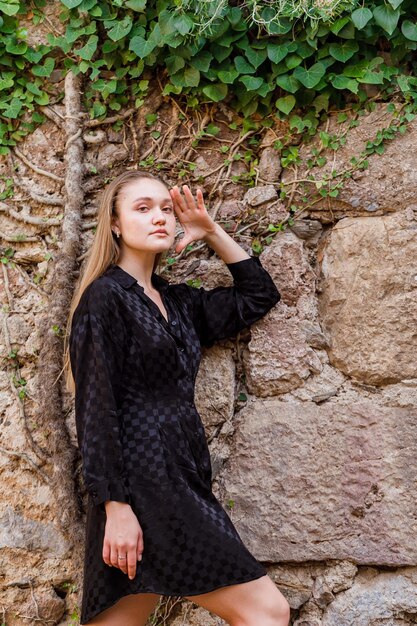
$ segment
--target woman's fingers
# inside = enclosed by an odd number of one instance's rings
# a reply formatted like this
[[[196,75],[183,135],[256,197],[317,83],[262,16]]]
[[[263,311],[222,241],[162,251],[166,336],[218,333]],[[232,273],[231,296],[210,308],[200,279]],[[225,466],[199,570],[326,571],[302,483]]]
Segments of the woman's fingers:
[[[127,570],[126,566],[126,551],[123,547],[119,547],[115,544],[111,544],[110,560],[112,565],[121,569],[125,574]],[[125,557],[124,559],[119,559],[119,555],[121,557]]]
[[[175,186],[170,190],[170,194],[173,200],[176,210],[181,214],[184,212],[185,208],[183,200],[181,196],[181,194],[177,186]]]
[[[142,558],[142,555],[144,550],[143,531],[140,533],[139,534],[136,549],[137,555],[137,559],[139,562]]]
[[[136,576],[137,561],[142,559],[143,545],[143,531],[136,516],[130,506],[124,509],[124,504],[117,503],[116,508],[109,508],[109,513],[106,522],[105,534],[103,544],[102,556],[105,563],[110,566],[117,567],[132,579]]]
[[[110,558],[110,554],[111,552],[110,547],[110,543],[105,539],[103,543],[102,557],[105,564],[111,567],[112,565]]]
[[[180,213],[183,213],[189,210],[194,211],[198,209],[203,209],[204,207],[203,195],[200,189],[197,190],[197,204],[191,191],[187,184],[182,186],[184,195],[184,199],[179,188],[175,186],[170,190],[170,194],[174,202]]]
[[[129,547],[127,555],[127,573],[130,579],[134,578],[136,574],[137,558],[137,545],[133,545]]]
[[[187,185],[183,185],[183,192],[189,209],[191,210],[195,210],[196,208],[194,197],[189,188]]]

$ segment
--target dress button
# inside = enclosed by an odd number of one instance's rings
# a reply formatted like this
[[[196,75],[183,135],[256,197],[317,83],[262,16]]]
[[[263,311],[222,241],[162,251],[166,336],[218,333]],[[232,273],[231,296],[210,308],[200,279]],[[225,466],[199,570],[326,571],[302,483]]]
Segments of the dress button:
[[[177,324],[176,320],[174,320],[170,323],[174,326]]]
[[[97,495],[98,495],[96,491],[93,491],[92,494],[93,497],[97,497]]]
[[[179,349],[180,352],[184,352],[184,348],[182,347],[180,348]]]

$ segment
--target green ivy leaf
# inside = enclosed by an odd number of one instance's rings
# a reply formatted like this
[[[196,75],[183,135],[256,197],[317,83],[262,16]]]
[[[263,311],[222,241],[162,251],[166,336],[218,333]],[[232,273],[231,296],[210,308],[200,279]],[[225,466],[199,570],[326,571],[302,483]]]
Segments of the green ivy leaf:
[[[267,56],[267,48],[261,49],[255,49],[248,47],[245,51],[246,56],[250,63],[257,69],[263,62]]]
[[[0,12],[1,12],[9,16],[15,15],[19,10],[20,7],[19,2],[16,2],[12,0],[7,1],[9,2],[0,2]]]
[[[98,40],[98,35],[90,35],[85,45],[81,48],[74,51],[78,56],[84,60],[90,60],[94,54],[97,48]]]
[[[330,29],[333,33],[337,35],[344,27],[348,25],[350,21],[350,17],[346,16],[336,20],[331,26]]]
[[[11,102],[7,104],[6,108],[3,110],[2,115],[7,118],[16,119],[19,115],[22,108],[23,104],[21,100],[17,98],[12,98]]]
[[[95,101],[93,105],[93,117],[96,118],[105,115],[107,110],[106,106],[102,103],[97,101]]]
[[[218,73],[218,77],[221,82],[228,84],[232,84],[239,75],[238,71],[232,68],[230,70],[220,71]]]
[[[127,0],[124,4],[129,8],[134,11],[139,12],[144,12],[146,7],[146,0]]]
[[[275,79],[277,85],[281,87],[285,91],[292,93],[297,92],[300,87],[300,82],[293,76],[287,74],[279,76]]]
[[[278,64],[281,60],[285,58],[288,53],[289,49],[288,44],[283,44],[279,45],[270,43],[267,47],[267,53],[268,57],[273,63]]]
[[[198,87],[200,80],[200,71],[192,67],[188,66],[171,76],[171,81],[175,86],[186,87]]]
[[[362,77],[358,77],[358,82],[368,84],[383,84],[384,80],[384,76],[383,72],[374,72],[370,70],[366,70]]]
[[[306,88],[310,89],[315,87],[320,81],[326,73],[326,68],[324,64],[320,62],[313,64],[309,69],[298,67],[295,69],[293,74],[296,79],[303,84]]]
[[[400,15],[400,10],[394,10],[392,6],[386,5],[381,5],[374,8],[373,11],[374,18],[377,24],[382,28],[390,35],[392,35],[398,23]]]
[[[50,101],[49,96],[46,92],[42,92],[40,96],[36,96],[35,98],[35,102],[39,105],[41,106],[45,106],[50,103],[48,102]]]
[[[301,64],[303,60],[302,57],[297,54],[290,54],[286,57],[285,62],[285,64],[288,69],[293,69]]]
[[[279,98],[276,102],[276,107],[282,112],[287,115],[289,114],[294,107],[296,103],[296,99],[293,95],[289,95],[284,97]]]
[[[249,63],[241,56],[236,56],[234,60],[235,66],[237,71],[241,74],[255,73],[255,68]]]
[[[185,60],[181,57],[177,55],[171,55],[167,57],[166,56],[165,61],[168,70],[171,75],[174,74],[185,66]]]
[[[61,0],[62,2],[67,8],[72,9],[78,6],[82,3],[83,0]]]
[[[191,66],[203,72],[208,72],[213,56],[209,51],[201,50],[198,55],[191,58],[189,62]]]
[[[348,60],[359,50],[359,46],[357,42],[353,40],[348,40],[341,43],[334,43],[329,45],[329,51],[332,57],[339,61],[344,63]]]
[[[217,83],[205,86],[202,91],[207,97],[215,102],[217,102],[225,98],[228,92],[227,85],[220,83]]]
[[[403,0],[388,0],[388,1],[393,8],[396,9],[402,4]]]
[[[245,85],[245,87],[250,91],[255,91],[260,88],[264,81],[262,77],[257,77],[246,75],[242,76],[241,75],[239,80]]]
[[[154,49],[157,45],[155,41],[146,41],[143,37],[138,35],[133,37],[132,38],[129,43],[129,50],[131,50],[141,59],[143,59],[149,55]]]
[[[417,41],[417,25],[409,20],[405,20],[402,24],[401,29],[402,32],[405,37],[409,40],[413,41]]]
[[[125,37],[130,31],[132,27],[132,19],[128,16],[121,20],[115,21],[115,25],[108,31],[108,35],[112,41],[116,42]]]
[[[82,0],[81,4],[79,5],[78,6],[78,11],[81,12],[85,12],[89,11],[93,12],[90,10],[97,4],[97,0]]]
[[[356,94],[358,93],[359,86],[357,81],[353,79],[343,75],[338,75],[331,79],[331,84],[337,89],[347,89]]]
[[[359,8],[352,12],[351,18],[356,28],[360,30],[364,28],[373,17],[372,11],[368,8],[364,7],[363,8]]]
[[[187,86],[193,87],[197,87],[199,85],[200,79],[200,71],[195,68],[191,67],[188,67],[184,69],[184,77],[186,85]]]
[[[194,25],[194,23],[190,16],[186,14],[180,14],[178,15],[174,15],[172,19],[172,23],[175,31],[178,31],[181,35],[185,35],[191,31]]]
[[[217,136],[218,135],[220,131],[220,127],[219,127],[214,124],[210,123],[205,129],[205,132],[213,136]]]
[[[403,93],[405,93],[411,90],[411,88],[409,80],[407,76],[401,75],[402,76],[398,76],[397,81],[400,88]]]
[[[11,78],[0,78],[0,91],[10,89],[14,84],[14,80]]]
[[[326,92],[328,93],[322,93],[317,96],[313,101],[313,105],[317,113],[318,113],[323,110],[327,111],[329,107],[329,104],[330,92]]]
[[[26,42],[22,41],[19,42],[15,40],[7,40],[6,47],[6,51],[14,55],[21,55],[25,54],[28,48],[28,46]]]
[[[51,57],[47,57],[43,65],[35,65],[31,68],[31,72],[36,76],[43,77],[51,76],[50,75],[53,70],[55,65],[55,60]]]

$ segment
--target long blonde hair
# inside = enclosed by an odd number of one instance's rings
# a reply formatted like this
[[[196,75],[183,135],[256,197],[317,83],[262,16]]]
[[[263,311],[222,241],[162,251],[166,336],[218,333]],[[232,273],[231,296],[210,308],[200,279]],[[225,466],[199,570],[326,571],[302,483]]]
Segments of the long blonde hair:
[[[111,227],[113,215],[118,215],[120,193],[128,183],[145,178],[150,178],[161,182],[169,189],[168,184],[161,178],[146,171],[130,170],[122,173],[109,183],[102,194],[98,210],[96,232],[84,266],[80,271],[80,276],[70,306],[64,340],[63,369],[67,391],[75,393],[75,384],[71,367],[69,349],[69,336],[74,312],[85,289],[113,263],[117,263],[120,253],[120,247],[116,236]],[[153,271],[157,270],[166,252],[160,252],[155,255]]]

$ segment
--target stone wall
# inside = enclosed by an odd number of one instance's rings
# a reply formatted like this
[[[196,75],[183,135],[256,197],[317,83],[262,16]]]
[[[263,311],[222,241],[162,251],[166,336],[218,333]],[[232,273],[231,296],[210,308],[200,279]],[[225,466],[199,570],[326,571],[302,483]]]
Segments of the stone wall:
[[[411,123],[409,132],[392,142],[383,156],[372,158],[369,170],[350,180],[338,202],[317,204],[290,228],[277,233],[260,257],[282,293],[279,304],[235,341],[224,341],[205,351],[197,381],[196,400],[209,439],[215,477],[214,488],[248,547],[268,568],[271,577],[291,604],[293,626],[409,626],[417,620],[417,548],[414,534],[417,527],[417,366],[415,357],[417,346],[417,215],[414,195],[416,123]],[[25,140],[18,150],[26,158],[2,158],[1,174],[15,177],[15,197],[4,201],[0,229],[5,236],[3,255],[9,246],[14,249],[15,268],[3,268],[1,349],[5,365],[1,373],[1,422],[0,603],[7,626],[32,623],[77,624],[71,616],[76,606],[74,555],[79,548],[59,528],[55,496],[48,483],[48,465],[39,465],[27,437],[27,425],[38,443],[48,444],[34,419],[40,385],[38,354],[41,345],[40,320],[46,313],[54,277],[54,257],[60,250],[65,137],[57,119],[48,121]],[[251,190],[229,183],[219,196],[217,218],[248,223],[257,219],[275,223],[287,215],[276,190],[295,173],[281,172],[279,156],[266,139],[259,149],[259,184]],[[84,251],[91,241],[97,194],[106,178],[132,166],[134,138],[106,127],[96,132],[97,142],[85,133],[85,201],[82,237]],[[206,288],[232,282],[222,261],[204,250],[178,266],[171,280],[200,279]],[[386,113],[383,107],[363,118],[335,157],[340,167],[355,154]],[[208,193],[216,182],[215,168],[221,161],[213,140],[193,154],[197,176],[207,176],[201,186]],[[220,626],[224,622],[185,600],[169,622],[174,626]],[[74,445],[75,439],[72,399],[63,394],[62,414]],[[28,382],[24,402],[16,387],[16,376]],[[7,240],[18,231],[30,236],[24,243]],[[13,350],[18,350],[18,370],[5,358]],[[237,160],[228,174],[244,172],[245,164]],[[43,215],[56,220],[44,225],[29,220]],[[251,229],[238,240],[249,251]],[[30,164],[54,173],[57,181],[36,171]],[[161,108],[161,118],[168,119],[168,109]],[[55,105],[54,110],[64,114],[62,105]]]

